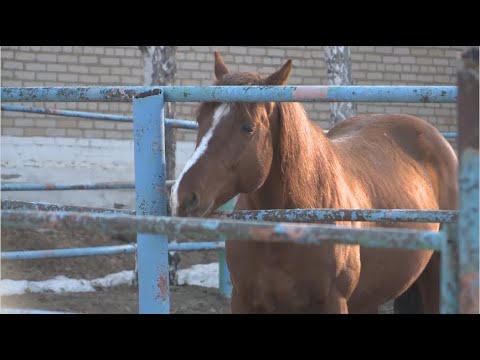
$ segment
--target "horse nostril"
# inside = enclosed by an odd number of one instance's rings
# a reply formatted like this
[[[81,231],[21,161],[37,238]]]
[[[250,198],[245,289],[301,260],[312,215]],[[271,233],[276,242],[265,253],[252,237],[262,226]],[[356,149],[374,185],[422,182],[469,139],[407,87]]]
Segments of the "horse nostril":
[[[187,208],[190,210],[192,210],[196,208],[199,204],[199,196],[194,192],[193,191],[190,195],[190,197],[187,203]]]

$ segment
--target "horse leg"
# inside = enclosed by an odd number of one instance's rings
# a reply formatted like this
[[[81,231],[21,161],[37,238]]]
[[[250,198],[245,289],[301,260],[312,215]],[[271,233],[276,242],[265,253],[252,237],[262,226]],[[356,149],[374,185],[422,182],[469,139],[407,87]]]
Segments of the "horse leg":
[[[348,314],[349,312],[346,298],[340,294],[339,290],[333,289],[329,295],[322,305],[322,313],[327,314]]]
[[[427,313],[434,314],[439,313],[440,305],[440,253],[435,252],[432,256],[429,262],[420,276],[412,285],[412,286],[395,300],[394,307],[396,314],[420,314]]]
[[[422,298],[417,282],[414,282],[407,290],[394,300],[394,314],[423,314],[424,310]]]
[[[430,260],[425,269],[416,282],[424,304],[424,312],[427,314],[438,314],[440,311],[440,278],[441,256],[440,252],[434,252]]]
[[[234,314],[247,314],[251,312],[246,305],[237,292],[236,292],[234,287],[232,288],[231,303],[231,313]]]

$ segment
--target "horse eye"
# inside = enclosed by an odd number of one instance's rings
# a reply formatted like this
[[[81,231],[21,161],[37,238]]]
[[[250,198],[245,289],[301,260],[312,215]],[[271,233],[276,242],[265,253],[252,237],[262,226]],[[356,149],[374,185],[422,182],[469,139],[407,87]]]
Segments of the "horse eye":
[[[252,134],[253,133],[255,129],[254,126],[248,123],[246,123],[242,125],[241,130],[248,133],[248,134]]]

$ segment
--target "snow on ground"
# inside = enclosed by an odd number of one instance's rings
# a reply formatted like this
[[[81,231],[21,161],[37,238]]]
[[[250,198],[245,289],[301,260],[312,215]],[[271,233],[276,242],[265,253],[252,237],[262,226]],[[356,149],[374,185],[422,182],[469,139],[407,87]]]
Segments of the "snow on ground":
[[[179,285],[194,285],[207,287],[218,288],[219,286],[219,263],[211,263],[209,264],[198,264],[186,269],[182,269],[177,271],[177,281]]]
[[[52,279],[41,281],[33,281],[4,279],[0,280],[0,296],[20,295],[31,292],[52,292],[56,293],[81,292],[93,292],[97,289],[111,287],[125,284],[132,285],[134,277],[134,272],[131,270],[107,275],[104,277],[91,280],[81,279],[73,279],[62,276],[58,276]],[[177,270],[177,280],[179,285],[193,285],[217,288],[219,287],[219,263],[213,263],[209,264],[199,264],[186,269]]]
[[[98,288],[114,286],[133,283],[133,271],[123,271],[115,274],[110,274],[105,277],[91,280],[81,279],[73,279],[62,276],[58,276],[52,279],[41,281],[12,280],[6,279],[0,280],[0,296],[16,295],[20,295],[31,292],[52,292],[56,293],[79,292],[94,292]]]

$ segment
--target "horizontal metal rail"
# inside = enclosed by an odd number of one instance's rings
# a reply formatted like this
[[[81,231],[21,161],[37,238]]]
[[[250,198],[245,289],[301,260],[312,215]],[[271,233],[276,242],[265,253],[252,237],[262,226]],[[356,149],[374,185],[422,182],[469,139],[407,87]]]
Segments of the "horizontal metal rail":
[[[103,246],[93,247],[58,249],[39,250],[17,251],[5,251],[0,253],[0,258],[2,261],[7,260],[11,261],[18,260],[44,259],[51,258],[77,257],[90,256],[114,255],[135,253],[136,248],[136,244],[128,244],[126,245]]]
[[[438,210],[434,211],[428,210],[392,209],[282,209],[271,210],[250,210],[222,211],[216,212],[211,216],[215,218],[250,221],[301,222],[309,223],[311,222],[352,221],[381,222],[410,222],[429,223],[434,222],[445,223],[456,223],[458,219],[458,211],[454,210]],[[64,205],[36,202],[28,202],[12,200],[2,200],[1,207],[4,210],[30,210],[53,211],[69,211],[91,213],[120,213],[134,215],[135,210],[95,208]]]
[[[50,311],[45,310],[29,309],[25,309],[5,308],[0,308],[0,314],[51,314],[76,314],[71,312]]]
[[[97,183],[75,184],[67,184],[45,183],[29,183],[11,182],[1,183],[1,191],[46,191],[69,190],[102,190],[111,189],[135,189],[135,184],[131,182],[107,182]]]
[[[356,209],[279,209],[277,210],[243,210],[218,212],[214,213],[214,217],[248,221],[259,221],[302,222],[309,223],[323,221],[331,222],[334,221],[351,221],[374,222],[409,222],[430,223],[434,222],[447,223],[452,223],[457,222],[458,216],[458,211],[442,210],[435,211],[423,210],[397,209],[368,209],[370,210]]]
[[[141,233],[146,234],[163,234],[173,237],[177,240],[194,241],[209,241],[215,239],[242,241],[253,241],[290,242],[306,244],[319,244],[327,240],[348,244],[358,244],[368,247],[414,249],[431,249],[440,250],[445,240],[445,234],[441,232],[383,228],[354,228],[329,225],[259,222],[251,222],[217,219],[186,218],[124,215],[118,214],[90,214],[63,212],[47,212],[12,210],[3,210],[1,216],[3,227],[36,230],[43,228],[54,230],[80,230],[87,232],[110,234],[116,233],[131,234]]]
[[[1,105],[1,109],[5,111],[27,112],[69,117],[86,118],[102,120],[106,120],[128,122],[133,122],[133,117],[129,116],[109,114],[105,114],[86,112],[66,110],[41,108],[19,105]],[[183,129],[198,130],[198,123],[194,121],[174,119],[170,119],[166,118],[165,123],[166,127],[181,128]],[[442,135],[448,140],[456,139],[458,133],[454,132],[442,132]]]
[[[402,102],[425,103],[455,103],[457,98],[457,86],[331,86],[162,86],[90,87],[1,87],[1,97],[3,102],[50,102],[54,101],[65,102],[131,102],[134,97],[148,91],[158,90],[164,93],[165,102],[211,102],[215,101],[224,102],[259,102],[272,101],[295,102],[388,102],[395,103]]]
[[[165,119],[165,127],[168,128],[175,128],[189,130],[198,130],[198,123],[195,121],[184,120],[174,119]]]
[[[124,122],[133,122],[133,117],[129,116],[112,114],[106,114],[87,112],[67,110],[54,109],[48,108],[41,108],[29,106],[19,105],[1,105],[1,110],[5,111],[22,112],[42,114],[67,117],[86,118],[101,120],[106,120]]]
[[[0,253],[0,259],[3,261],[8,261],[39,259],[56,258],[73,257],[94,256],[111,255],[128,254],[136,252],[136,243],[131,244],[106,246],[60,249],[39,250],[19,251],[8,251]],[[176,243],[171,243],[167,246],[169,251],[187,251],[210,250],[215,250],[224,249],[224,242],[220,242],[215,242]]]
[[[135,189],[135,183],[131,182],[102,182],[98,183],[76,184],[41,183],[3,182],[1,185],[1,191],[52,191],[75,190],[110,190],[131,189]],[[176,180],[167,180],[166,185],[168,187],[172,187]]]
[[[51,203],[39,202],[31,202],[14,200],[10,200],[6,199],[1,201],[1,210],[25,210],[48,211],[64,211],[92,213],[120,213],[134,215],[136,210],[122,209],[100,208],[96,208],[80,206],[76,206],[56,204]]]
[[[122,115],[106,114],[86,112],[66,110],[41,108],[19,105],[1,105],[1,110],[8,111],[23,112],[43,114],[58,116],[82,118],[113,121],[128,122],[133,122],[133,117]],[[199,125],[194,121],[175,119],[167,119],[165,121],[165,126],[168,127],[197,130]]]
[[[456,132],[442,132],[441,134],[448,140],[453,140],[457,139],[458,133]]]

